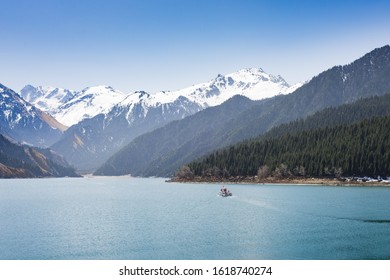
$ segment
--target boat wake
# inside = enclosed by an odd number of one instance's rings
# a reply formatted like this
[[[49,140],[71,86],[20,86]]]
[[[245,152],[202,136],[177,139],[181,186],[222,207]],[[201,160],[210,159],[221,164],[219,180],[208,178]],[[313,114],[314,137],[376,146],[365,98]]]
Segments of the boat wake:
[[[237,201],[244,203],[249,204],[266,209],[276,211],[281,213],[285,213],[287,212],[283,210],[268,203],[267,202],[253,199],[245,198],[235,196],[231,198],[233,198]]]
[[[331,217],[329,218],[334,218],[340,220],[344,220],[355,221],[367,223],[382,224],[390,224],[390,220],[386,219],[363,219],[357,218],[339,217]]]

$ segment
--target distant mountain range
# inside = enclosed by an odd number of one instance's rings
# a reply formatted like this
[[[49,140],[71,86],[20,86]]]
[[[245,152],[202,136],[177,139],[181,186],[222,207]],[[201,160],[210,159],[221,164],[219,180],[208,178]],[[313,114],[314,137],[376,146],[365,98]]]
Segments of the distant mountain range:
[[[20,142],[36,146],[46,147],[59,140],[66,127],[51,116],[37,108],[20,97],[17,93],[1,84],[0,85],[0,133],[8,136]]]
[[[290,87],[287,83],[281,76],[276,76],[265,73],[261,68],[248,68],[224,76],[220,74],[213,80],[176,91],[162,91],[154,93],[149,93],[142,91],[137,91],[125,94],[108,86],[99,86],[89,87],[79,92],[72,90],[59,88],[27,85],[20,92],[21,97],[38,108],[50,114],[60,122],[67,126],[72,126],[86,119],[91,118],[100,114],[108,114],[113,110],[117,111],[119,107],[126,107],[131,115],[132,113],[130,106],[135,103],[134,107],[142,107],[145,116],[149,108],[153,108],[165,104],[171,104],[180,99],[186,98],[191,102],[202,108],[219,105],[236,94],[240,94],[254,100],[264,99],[279,94],[286,94],[291,92],[302,85],[302,82]],[[133,112],[137,114],[137,108]],[[128,122],[132,122],[130,116]]]
[[[82,172],[90,172],[96,170],[95,174],[104,175],[170,176],[182,165],[213,151],[262,134],[278,125],[309,116],[323,109],[353,102],[362,98],[390,93],[390,47],[386,46],[374,50],[349,65],[333,67],[308,81],[290,87],[282,77],[269,74],[258,68],[250,68],[226,75],[219,75],[210,81],[179,90],[150,93],[143,91],[137,91],[126,94],[107,86],[89,87],[81,91],[29,85],[23,88],[19,95],[12,90],[0,84],[0,133],[12,142],[41,147],[49,147],[57,153],[65,156],[68,162]]]
[[[27,85],[21,90],[20,95],[23,99],[32,104],[38,108],[54,116],[61,106],[66,103],[76,95],[75,91],[59,88],[49,87],[45,87],[41,86],[35,87],[31,85]],[[65,124],[69,126],[69,124],[61,120],[61,123]],[[60,121],[59,117],[57,115],[56,119]]]
[[[46,147],[50,146],[60,154],[64,154],[71,164],[83,171],[92,171],[122,147],[136,137],[175,120],[181,119],[213,106],[217,106],[233,96],[240,94],[255,99],[260,99],[281,94],[287,94],[302,85],[300,84],[290,87],[282,77],[270,75],[258,68],[250,68],[226,75],[219,75],[210,81],[175,91],[162,91],[155,93],[140,91],[125,94],[108,86],[101,86],[89,87],[79,92],[72,90],[59,88],[27,85],[20,91],[20,96],[10,89],[1,85],[0,105],[2,109],[0,116],[0,133],[20,142],[35,146]]]
[[[174,120],[182,119],[212,106],[217,106],[233,96],[240,94],[255,100],[277,95],[286,94],[302,85],[300,84],[290,87],[282,77],[268,74],[261,69],[255,68],[250,68],[226,75],[218,75],[215,79],[177,91],[162,91],[152,94],[142,91],[138,91],[125,95],[109,87],[93,87],[74,94],[55,110],[52,110],[52,114],[67,124],[78,123],[70,127],[59,141],[52,146],[55,151],[66,156],[68,161],[82,171],[89,172],[94,170],[126,144],[136,137],[166,124]],[[47,109],[50,98],[48,96],[57,97],[57,94],[52,94],[52,90],[42,95],[37,93],[30,86],[22,90],[22,95],[35,103],[37,107],[42,103]],[[66,92],[59,89],[55,92]],[[60,94],[60,97],[69,95]],[[48,99],[44,103],[42,99]]]
[[[361,98],[378,95],[382,95],[390,92],[390,47],[386,46],[374,50],[349,65],[334,67],[320,74],[307,83],[290,94],[277,96],[265,100],[254,106],[250,106],[238,114],[233,113],[231,118],[227,118],[223,122],[223,116],[229,114],[229,109],[225,112],[222,104],[219,113],[206,116],[209,112],[205,110],[185,119],[167,125],[150,133],[141,136],[135,139],[113,156],[99,169],[94,173],[101,175],[111,175],[130,174],[140,176],[170,176],[182,165],[215,150],[264,133],[274,126],[302,118],[328,107],[337,106],[355,101]],[[228,102],[238,102],[235,98],[233,100]],[[204,116],[203,122],[199,120]],[[229,108],[233,106],[225,106]]]
[[[105,113],[111,109],[116,104],[125,98],[126,95],[108,86],[101,86],[89,87],[79,92],[60,88],[46,87],[40,86],[36,87],[28,85],[21,90],[20,95],[26,100],[42,110],[46,111],[54,117],[60,122],[68,126],[76,124],[85,119],[91,118],[101,113]]]
[[[243,112],[263,101],[254,101],[242,96],[238,95],[233,97],[219,106],[208,108],[198,113],[183,119],[171,122],[165,126],[140,136],[135,139],[107,161],[104,165],[95,172],[95,175],[117,175],[130,174],[142,176],[163,176],[168,172],[185,163],[191,159],[193,155],[207,147],[207,141],[211,142],[216,140],[213,131],[217,131],[228,123],[231,122]],[[160,165],[160,161],[166,161],[167,165]],[[213,134],[213,138],[208,137]]]

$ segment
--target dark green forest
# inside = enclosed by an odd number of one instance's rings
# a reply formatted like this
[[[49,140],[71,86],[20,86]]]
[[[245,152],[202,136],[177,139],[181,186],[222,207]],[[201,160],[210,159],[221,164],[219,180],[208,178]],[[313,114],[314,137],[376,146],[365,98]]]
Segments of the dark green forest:
[[[255,102],[235,97],[221,105],[203,110],[193,115],[137,137],[109,159],[93,174],[98,175],[118,175],[131,174],[135,176],[155,176],[168,177],[173,175],[178,168],[190,162],[215,151],[268,132],[272,128],[282,124],[306,117],[326,108],[334,107],[354,102],[362,98],[385,95],[390,92],[390,47],[386,46],[374,50],[348,65],[334,67],[319,74],[292,93],[287,95],[281,95]],[[348,122],[349,117],[348,112],[345,116]],[[320,124],[324,122],[319,118]],[[343,120],[343,115],[338,119]],[[373,106],[372,111],[377,110]],[[311,127],[319,128],[315,125]]]
[[[294,133],[300,131],[310,130],[319,128],[332,127],[339,125],[352,124],[367,119],[378,116],[390,116],[390,93],[382,96],[376,96],[367,98],[363,98],[355,102],[335,107],[330,107],[322,110],[308,117],[274,127],[265,134],[264,134],[257,139],[266,138],[274,138],[282,136],[288,133]]]
[[[327,126],[323,128],[292,132],[285,128],[285,134],[278,137],[265,136],[218,151],[202,159],[193,162],[188,165],[190,175],[207,177],[212,176],[226,178],[232,176],[255,176],[264,177],[273,176],[277,177],[298,176],[332,177],[347,176],[385,176],[390,175],[390,116],[376,117],[350,125]],[[292,127],[300,122],[293,122]]]

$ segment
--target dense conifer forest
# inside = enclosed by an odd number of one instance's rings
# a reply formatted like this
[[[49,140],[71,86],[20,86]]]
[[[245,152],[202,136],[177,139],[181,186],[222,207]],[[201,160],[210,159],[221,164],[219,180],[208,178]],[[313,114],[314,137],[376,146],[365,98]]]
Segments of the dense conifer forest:
[[[109,159],[93,174],[98,175],[118,175],[131,174],[135,176],[152,176],[171,177],[179,167],[215,151],[264,134],[274,127],[309,116],[327,108],[332,112],[331,108],[373,96],[380,96],[390,93],[390,46],[385,46],[374,50],[348,65],[333,67],[319,74],[290,94],[284,95],[278,95],[272,98],[249,102],[242,97],[235,96],[219,106],[208,108],[184,119],[172,122],[165,126],[137,137]],[[356,111],[351,117],[347,111],[344,115],[334,116],[328,120],[322,120],[319,115],[317,120],[311,123],[295,124],[301,126],[299,130],[323,127],[329,124],[351,124],[350,119],[362,120],[357,118],[360,112]],[[363,115],[368,111],[374,111],[378,109],[373,107],[360,110]],[[288,128],[294,132],[296,128]],[[383,109],[388,110],[389,106]]]
[[[264,135],[213,153],[189,164],[178,171],[176,175],[187,177],[195,176],[227,178],[233,176],[257,176],[262,179],[270,176],[283,178],[288,177],[305,177],[309,176],[320,177],[363,176],[390,176],[390,168],[390,111],[389,107],[390,95],[380,97],[374,97],[362,100],[336,108],[328,108],[305,119],[276,127]]]

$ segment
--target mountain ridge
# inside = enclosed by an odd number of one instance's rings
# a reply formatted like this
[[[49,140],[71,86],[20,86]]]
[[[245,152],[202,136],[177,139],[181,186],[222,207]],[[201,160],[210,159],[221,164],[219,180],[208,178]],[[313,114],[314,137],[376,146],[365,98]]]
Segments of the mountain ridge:
[[[290,94],[275,96],[247,109],[234,118],[216,128],[209,131],[207,137],[203,138],[193,133],[188,134],[184,141],[170,150],[159,149],[159,155],[148,158],[143,166],[128,168],[123,164],[122,158],[138,158],[147,153],[143,147],[143,143],[151,143],[149,149],[158,149],[158,146],[165,146],[159,139],[167,139],[168,134],[172,139],[184,139],[179,129],[169,129],[169,125],[164,127],[165,129],[156,130],[148,135],[135,139],[120,151],[121,155],[117,154],[110,158],[106,166],[110,166],[122,171],[122,174],[131,174],[135,176],[170,176],[183,164],[182,159],[189,161],[215,150],[264,133],[274,126],[307,116],[327,107],[336,106],[352,102],[360,98],[390,93],[390,48],[388,45],[381,48],[376,49],[347,65],[343,66],[336,66],[325,71],[314,77],[307,83]],[[110,173],[104,172],[105,164],[95,174],[110,175]],[[209,120],[204,125],[208,125],[213,120]],[[195,127],[199,124],[187,124]],[[117,163],[114,157],[118,157]]]
[[[173,121],[165,126],[140,136],[135,139],[124,148],[117,153],[118,160],[122,163],[118,165],[111,164],[111,160],[116,160],[114,155],[101,168],[94,172],[95,175],[122,175],[127,174],[128,167],[131,166],[135,171],[140,166],[147,165],[149,158],[158,158],[161,150],[171,150],[180,147],[181,143],[186,140],[191,131],[196,131],[197,136],[202,137],[210,133],[212,129],[217,127],[223,122],[231,120],[245,108],[249,108],[262,101],[253,101],[244,96],[236,95],[219,106],[210,107],[195,114],[187,117],[182,120]],[[130,159],[126,153],[126,148],[131,145],[138,148],[140,152],[134,154]],[[170,131],[179,129],[182,133],[171,139]],[[213,119],[213,123],[209,122],[212,127],[202,127],[202,124],[210,120]],[[108,168],[113,167],[108,174],[103,170],[105,165]],[[159,146],[153,141],[158,138]],[[159,135],[156,137],[148,137],[155,134]],[[197,126],[191,125],[196,122]]]
[[[70,165],[65,161],[63,157],[48,149],[43,149],[16,143],[11,139],[0,134],[0,178],[28,178],[51,177],[63,177],[67,176],[72,177],[80,177]]]
[[[212,106],[216,106],[230,97],[239,94],[249,95],[253,98],[257,92],[257,98],[261,100],[264,96],[287,93],[289,88],[287,83],[279,76],[274,76],[266,73],[260,69],[252,68],[242,70],[225,76],[221,75],[207,82],[172,92],[162,91],[152,94],[142,91],[137,91],[127,95],[119,102],[103,113],[98,114],[94,117],[85,119],[70,128],[59,141],[51,147],[56,151],[67,156],[69,162],[85,172],[93,171],[113,154],[136,137],[166,124],[172,121],[184,118]],[[264,92],[259,89],[263,88]]]
[[[28,143],[32,145],[46,147],[57,141],[62,136],[62,132],[67,128],[60,123],[48,114],[42,111],[26,101],[11,89],[1,84],[0,85],[0,122],[1,132],[17,140],[18,141]]]
[[[169,91],[158,91],[153,93],[149,93],[141,90],[131,92],[127,94],[114,89],[110,86],[96,86],[88,87],[80,91],[76,91],[60,88],[27,85],[21,90],[20,95],[29,102],[33,104],[40,109],[49,113],[60,122],[68,126],[74,125],[88,118],[92,118],[100,114],[106,114],[116,106],[120,104],[124,106],[134,103],[139,103],[146,107],[157,107],[158,105],[172,103],[179,98],[184,97],[204,108],[219,105],[234,95],[239,94],[246,96],[254,100],[264,99],[279,94],[287,94],[304,83],[300,83],[290,86],[280,75],[276,76],[267,73],[260,68],[245,68],[235,72],[224,75],[218,74],[214,79],[177,90]],[[138,93],[144,93],[147,97],[141,98]]]

